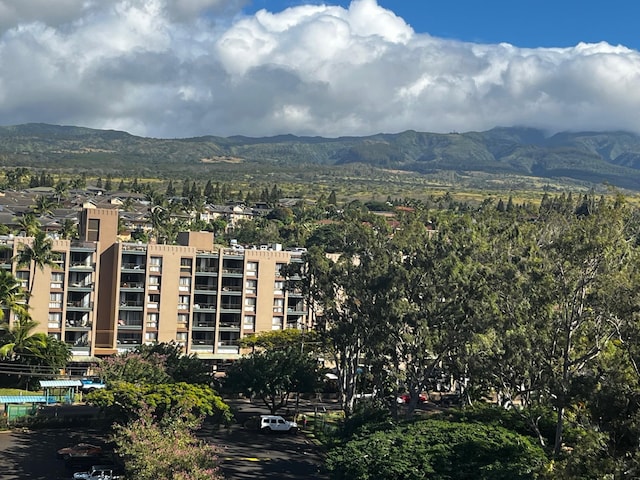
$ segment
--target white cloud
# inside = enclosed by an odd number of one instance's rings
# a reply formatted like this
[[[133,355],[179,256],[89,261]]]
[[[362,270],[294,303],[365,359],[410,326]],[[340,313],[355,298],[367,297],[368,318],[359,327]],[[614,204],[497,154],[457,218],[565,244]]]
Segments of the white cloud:
[[[601,44],[579,44],[572,48],[521,49],[507,44],[488,45],[458,42],[415,33],[404,21],[372,0],[353,0],[349,8],[321,5],[304,5],[277,12],[260,11],[250,17],[238,16],[244,0],[58,0],[0,0],[0,124],[43,122],[123,129],[136,134],[167,137],[240,134],[258,136],[284,133],[333,136],[394,132],[410,129],[441,132],[489,129],[497,125],[529,125],[553,130],[582,129],[622,129],[640,132],[640,89],[640,52],[623,47]]]

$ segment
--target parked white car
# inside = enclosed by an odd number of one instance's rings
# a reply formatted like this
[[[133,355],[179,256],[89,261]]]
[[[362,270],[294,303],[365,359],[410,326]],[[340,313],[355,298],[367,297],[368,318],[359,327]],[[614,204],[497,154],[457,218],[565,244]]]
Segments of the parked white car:
[[[294,433],[298,431],[298,426],[296,422],[290,421],[285,420],[283,417],[275,415],[260,415],[260,430],[266,433],[277,432],[289,432]]]
[[[120,478],[120,476],[114,474],[112,466],[102,465],[93,465],[89,471],[79,472],[74,473],[73,478],[75,480],[116,480]]]

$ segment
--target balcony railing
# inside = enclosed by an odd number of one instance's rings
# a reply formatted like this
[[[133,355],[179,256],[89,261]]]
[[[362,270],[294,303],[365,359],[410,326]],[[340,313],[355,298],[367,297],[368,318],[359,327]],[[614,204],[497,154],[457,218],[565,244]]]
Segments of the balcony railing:
[[[133,263],[128,263],[130,262],[124,263],[123,261],[122,268],[122,269],[133,270],[145,270],[146,266],[145,264]]]
[[[222,303],[221,306],[222,309],[233,310],[238,310],[242,309],[242,304],[230,303]]]
[[[136,289],[144,288],[144,282],[122,282],[120,285],[121,288],[125,288]]]
[[[80,308],[92,309],[93,307],[93,302],[91,301],[77,300],[78,301],[71,300],[73,301],[67,301],[67,307]]]
[[[194,310],[205,310],[203,309],[215,310],[217,306],[215,303],[198,303],[194,304]]]
[[[86,269],[93,269],[94,265],[93,263],[84,261],[71,261],[69,267],[72,268],[79,269],[77,268]]]
[[[211,328],[215,327],[215,321],[196,321],[198,322],[194,322],[194,328]]]
[[[239,330],[240,328],[240,322],[220,322],[220,325],[219,323],[220,328],[231,329]]]
[[[243,268],[239,268],[227,267],[228,268],[223,268],[222,273],[231,274],[243,274]]]
[[[67,328],[86,328],[88,329],[92,328],[92,323],[91,321],[83,320],[66,320],[65,324]]]
[[[124,328],[134,328],[139,329],[141,328],[143,323],[142,320],[118,320],[118,327],[119,329]]]
[[[123,307],[143,307],[144,305],[144,301],[130,300],[120,301],[120,306]]]
[[[196,266],[196,273],[217,273],[218,271],[218,266]]]
[[[242,292],[243,287],[240,285],[223,286],[225,285],[222,286],[222,291],[225,292]]]

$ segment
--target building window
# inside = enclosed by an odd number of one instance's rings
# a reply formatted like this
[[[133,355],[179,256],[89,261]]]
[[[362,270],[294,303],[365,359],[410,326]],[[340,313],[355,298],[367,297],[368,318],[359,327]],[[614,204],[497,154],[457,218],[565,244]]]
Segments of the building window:
[[[51,279],[50,288],[53,289],[62,289],[63,287],[64,273],[58,272],[52,272],[51,275]]]
[[[50,297],[49,308],[54,309],[58,309],[62,308],[62,300],[63,296],[62,293],[50,293]]]
[[[157,332],[146,332],[145,335],[145,341],[148,342],[153,343],[157,342]]]
[[[159,309],[160,295],[158,294],[149,294],[148,297],[147,304],[147,308],[155,309]]]
[[[151,257],[149,262],[150,268],[149,266],[149,271],[152,272],[160,273],[162,270],[162,257]]]
[[[48,314],[48,328],[60,328],[61,324],[62,315],[61,312],[54,312]]]
[[[187,339],[187,332],[177,332],[176,335],[176,340],[179,344],[183,345],[186,343]]]
[[[20,282],[20,284],[23,289],[27,289],[28,288],[29,278],[29,271],[17,271],[15,277],[16,275],[16,279]]]
[[[272,330],[281,330],[282,328],[283,321],[283,317],[274,317],[276,316],[272,317]]]
[[[191,277],[180,277],[179,280],[179,291],[185,292],[189,292],[190,291],[191,281]]]
[[[192,258],[184,257],[182,259],[181,257],[180,267],[180,271],[183,273],[191,273],[192,269]]]
[[[282,271],[286,265],[285,263],[276,263],[275,268],[275,276],[277,277],[281,277],[282,275]]]
[[[157,328],[159,315],[158,313],[148,313],[147,315],[147,319],[146,326],[149,328]]]
[[[247,262],[246,272],[247,276],[257,276],[258,266],[258,262]]]
[[[257,291],[257,280],[253,279],[247,279],[245,283],[245,293],[255,295]]]
[[[255,316],[249,315],[245,315],[243,325],[245,330],[251,330],[255,329]]]
[[[149,290],[159,290],[160,284],[160,276],[150,276],[149,279]]]
[[[177,326],[180,328],[188,328],[188,321],[189,317],[188,314],[178,314],[177,319]]]
[[[256,298],[252,297],[247,297],[246,299],[245,297],[245,302],[244,311],[247,312],[255,312],[256,310]]]
[[[99,241],[100,219],[89,219],[87,227],[87,241]]]
[[[178,305],[178,310],[189,310],[190,296],[188,295],[181,295],[179,296]]]
[[[281,313],[283,312],[284,304],[284,299],[282,298],[276,298],[274,299],[273,308],[273,312],[276,313]]]
[[[284,281],[275,281],[274,284],[274,294],[277,295],[282,295],[284,291]]]

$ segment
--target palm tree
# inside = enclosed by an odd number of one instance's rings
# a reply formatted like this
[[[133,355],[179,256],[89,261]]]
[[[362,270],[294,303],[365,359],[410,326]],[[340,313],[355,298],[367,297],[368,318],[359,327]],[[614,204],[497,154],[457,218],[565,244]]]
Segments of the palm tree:
[[[77,237],[78,230],[76,222],[70,219],[64,219],[64,220],[59,231],[61,238],[66,239],[72,239]]]
[[[31,237],[35,236],[40,229],[41,225],[40,223],[34,214],[30,212],[23,215],[22,217],[18,218],[16,223],[19,227],[18,231],[24,231],[27,237]]]
[[[29,266],[30,271],[29,284],[29,290],[27,300],[31,298],[35,282],[36,269],[43,271],[46,266],[50,267],[54,269],[59,267],[54,260],[58,257],[58,253],[53,251],[53,244],[50,238],[46,236],[45,232],[39,231],[35,236],[31,245],[24,244],[22,248],[16,257],[18,266]]]
[[[63,197],[67,197],[66,196],[70,187],[68,183],[62,180],[59,180],[57,184],[55,186],[55,193],[58,205],[60,205],[62,202]]]
[[[29,363],[33,363],[32,359],[36,357],[41,357],[43,349],[45,349],[48,343],[48,336],[44,333],[32,333],[33,329],[37,327],[38,322],[28,318],[21,318],[9,329],[5,328],[5,342],[0,348],[0,358],[19,359],[30,359]]]
[[[15,313],[18,318],[28,318],[28,314],[26,300],[26,295],[19,281],[9,272],[3,269],[0,269],[0,321],[4,319],[6,315],[12,311]]]
[[[35,204],[32,206],[33,212],[41,216],[47,215],[51,215],[53,211],[54,202],[52,197],[42,195],[38,195],[40,196],[35,197]]]

